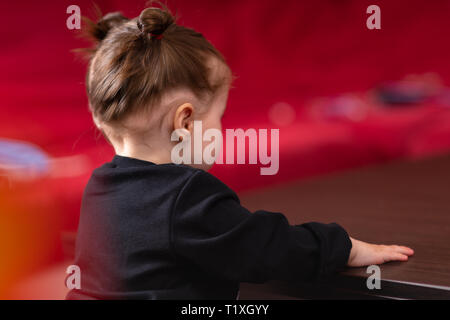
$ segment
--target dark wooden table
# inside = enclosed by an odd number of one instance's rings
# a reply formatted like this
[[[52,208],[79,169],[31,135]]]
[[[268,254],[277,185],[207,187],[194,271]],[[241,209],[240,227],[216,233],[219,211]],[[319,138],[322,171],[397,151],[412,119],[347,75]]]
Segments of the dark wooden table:
[[[251,210],[262,209],[284,213],[292,224],[299,224],[310,221],[326,222],[336,222],[343,226],[353,238],[373,243],[407,245],[415,250],[415,255],[406,262],[393,262],[381,265],[381,289],[368,290],[366,281],[370,274],[366,273],[366,268],[349,268],[326,283],[316,284],[288,284],[274,281],[263,285],[241,284],[241,299],[265,298],[272,299],[335,298],[382,299],[386,298],[403,299],[450,299],[450,155],[418,161],[400,161],[392,164],[368,167],[349,172],[336,174],[330,176],[273,187],[241,195],[242,204]]]

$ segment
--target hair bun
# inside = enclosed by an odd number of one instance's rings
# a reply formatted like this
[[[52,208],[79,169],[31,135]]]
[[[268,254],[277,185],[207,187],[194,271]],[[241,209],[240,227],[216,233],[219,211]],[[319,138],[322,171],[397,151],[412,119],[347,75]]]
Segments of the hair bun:
[[[147,8],[142,11],[137,21],[137,24],[140,31],[145,34],[156,35],[160,35],[165,32],[168,27],[173,24],[175,20],[171,13],[165,8],[164,9],[156,8]]]
[[[89,32],[92,37],[98,41],[102,41],[107,35],[110,30],[115,27],[120,25],[129,20],[129,19],[124,16],[119,12],[107,13],[104,17],[103,17],[96,23],[91,23]]]

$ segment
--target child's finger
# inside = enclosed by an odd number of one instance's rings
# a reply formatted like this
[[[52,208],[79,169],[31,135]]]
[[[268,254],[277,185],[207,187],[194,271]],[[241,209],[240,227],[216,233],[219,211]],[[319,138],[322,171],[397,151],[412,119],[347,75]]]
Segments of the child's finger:
[[[394,248],[397,252],[404,254],[409,256],[414,254],[414,251],[412,249],[408,247],[395,245]]]
[[[396,252],[392,252],[388,254],[387,253],[385,261],[406,261],[408,260],[408,256],[404,254]]]

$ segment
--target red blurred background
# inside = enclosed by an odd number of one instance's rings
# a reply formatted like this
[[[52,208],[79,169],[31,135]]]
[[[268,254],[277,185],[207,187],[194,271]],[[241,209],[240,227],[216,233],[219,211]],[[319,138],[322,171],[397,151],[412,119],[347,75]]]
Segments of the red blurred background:
[[[259,165],[216,165],[211,172],[239,192],[285,182],[397,159],[425,157],[450,150],[450,76],[450,30],[450,1],[401,0],[393,1],[338,0],[305,1],[289,0],[283,2],[256,0],[213,1],[209,0],[168,0],[168,6],[179,15],[179,23],[202,32],[224,55],[237,78],[230,94],[228,109],[223,121],[224,128],[280,128],[280,167],[277,176],[260,176]],[[90,45],[76,36],[77,32],[66,28],[67,6],[74,4],[79,6],[83,15],[94,16],[93,1],[73,1],[59,0],[55,1],[17,1],[0,3],[2,26],[1,77],[0,138],[31,143],[52,159],[57,159],[49,173],[28,179],[0,179],[0,237],[0,298],[64,298],[65,267],[69,264],[71,236],[76,230],[82,192],[92,170],[112,157],[113,151],[95,130],[88,109],[84,86],[86,62],[70,50]],[[121,11],[128,17],[136,17],[146,5],[144,0],[113,1],[96,0],[103,12]],[[366,26],[366,7],[376,3],[381,9],[381,30],[368,30]],[[413,100],[397,104],[386,97],[386,90],[398,98],[401,92]]]

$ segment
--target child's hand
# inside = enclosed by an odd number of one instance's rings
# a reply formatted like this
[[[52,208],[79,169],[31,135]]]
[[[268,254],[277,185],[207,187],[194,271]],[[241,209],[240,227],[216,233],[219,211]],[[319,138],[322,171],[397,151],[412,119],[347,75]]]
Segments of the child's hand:
[[[376,265],[384,263],[390,261],[407,261],[409,256],[414,254],[413,250],[409,248],[404,246],[390,245],[379,245],[371,244],[354,239],[350,238],[352,242],[352,247],[347,265],[353,267],[359,267],[371,265]]]

